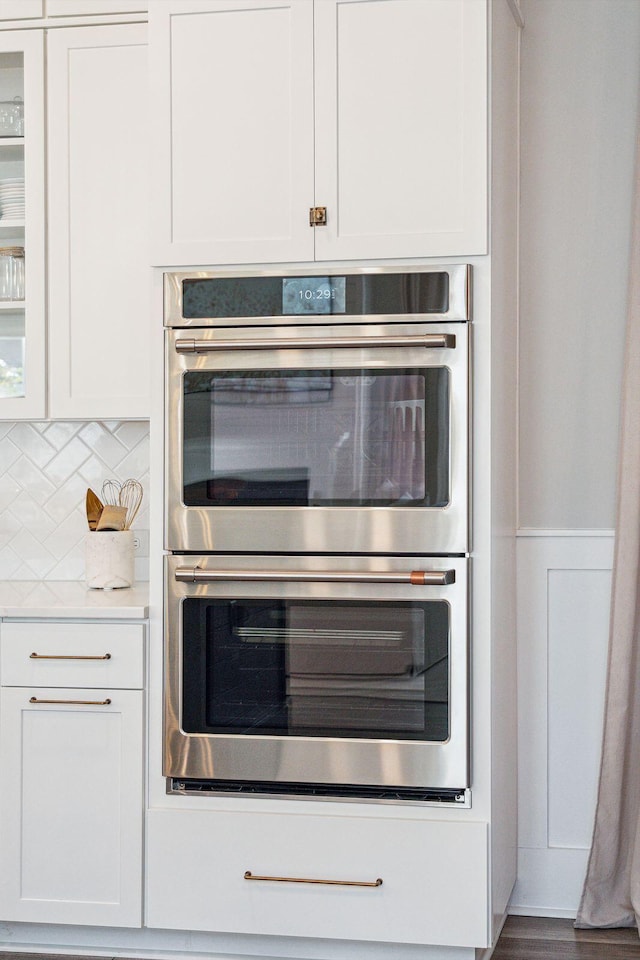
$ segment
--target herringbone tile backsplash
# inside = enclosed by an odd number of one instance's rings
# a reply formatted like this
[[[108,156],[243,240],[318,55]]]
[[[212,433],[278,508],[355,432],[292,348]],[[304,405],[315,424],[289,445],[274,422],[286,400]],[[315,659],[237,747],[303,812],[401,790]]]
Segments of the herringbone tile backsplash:
[[[102,482],[107,479],[125,480],[130,477],[140,480],[145,490],[142,506],[133,526],[133,530],[148,531],[149,447],[148,423],[128,421],[100,422],[0,422],[0,580],[81,580],[84,575],[83,540],[87,530],[84,497],[89,486],[100,496]],[[136,556],[136,580],[148,580],[148,557],[139,552]]]

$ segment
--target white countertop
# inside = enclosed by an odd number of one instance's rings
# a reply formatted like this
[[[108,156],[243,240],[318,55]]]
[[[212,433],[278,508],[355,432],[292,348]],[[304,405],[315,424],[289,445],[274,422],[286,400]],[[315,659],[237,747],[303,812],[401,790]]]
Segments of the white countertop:
[[[0,618],[48,618],[109,619],[145,619],[148,615],[148,583],[141,583],[129,588],[108,590],[88,589],[84,582],[72,581],[0,581]]]

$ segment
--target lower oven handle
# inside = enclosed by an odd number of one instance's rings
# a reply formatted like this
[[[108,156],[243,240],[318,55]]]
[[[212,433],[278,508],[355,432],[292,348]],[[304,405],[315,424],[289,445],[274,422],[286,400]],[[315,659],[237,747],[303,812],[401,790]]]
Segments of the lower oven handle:
[[[204,340],[183,338],[176,340],[175,347],[177,353],[201,353],[223,351],[297,349],[328,349],[382,347],[420,347],[429,348],[452,349],[456,347],[456,338],[454,334],[432,334],[397,336],[326,337],[308,338],[279,338],[247,340]]]
[[[418,586],[443,586],[455,583],[455,570],[417,570],[404,572],[382,571],[359,572],[345,571],[293,571],[271,570],[212,570],[202,569],[197,566],[178,566],[175,571],[175,581],[198,583],[237,581],[311,582],[378,583],[407,583]]]

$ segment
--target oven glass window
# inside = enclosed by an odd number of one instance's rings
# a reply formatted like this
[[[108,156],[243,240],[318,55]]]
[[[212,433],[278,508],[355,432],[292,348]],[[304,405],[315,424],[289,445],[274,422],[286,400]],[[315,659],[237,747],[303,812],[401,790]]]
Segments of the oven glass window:
[[[449,604],[445,601],[306,601],[274,599],[247,600],[187,598],[183,604],[182,697],[182,727],[187,733],[415,740],[444,742],[449,737]]]
[[[372,369],[251,370],[214,373],[192,372],[184,374],[183,473],[186,506],[410,506],[445,507],[449,501],[449,439],[450,373],[447,367]]]

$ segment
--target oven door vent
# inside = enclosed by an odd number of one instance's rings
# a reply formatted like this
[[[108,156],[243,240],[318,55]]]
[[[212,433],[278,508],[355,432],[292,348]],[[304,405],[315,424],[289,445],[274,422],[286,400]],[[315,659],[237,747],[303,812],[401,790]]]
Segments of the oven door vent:
[[[442,803],[463,805],[468,801],[465,789],[445,789],[414,787],[375,786],[305,783],[253,782],[233,780],[212,780],[185,778],[167,778],[167,792],[171,794],[195,794],[208,795],[223,794],[275,796],[293,798],[297,797],[351,800],[370,800],[400,802]]]

